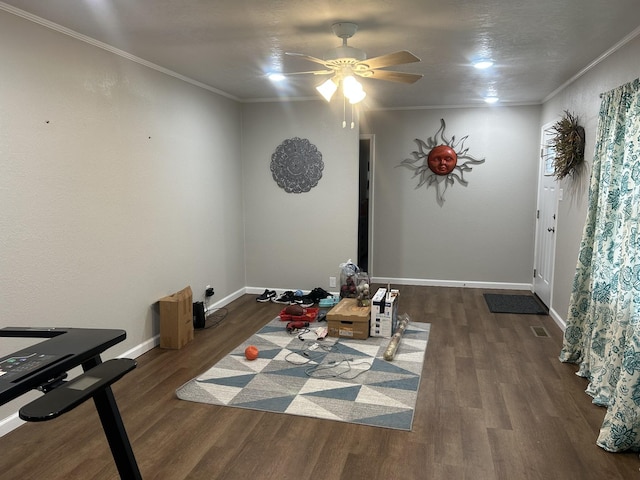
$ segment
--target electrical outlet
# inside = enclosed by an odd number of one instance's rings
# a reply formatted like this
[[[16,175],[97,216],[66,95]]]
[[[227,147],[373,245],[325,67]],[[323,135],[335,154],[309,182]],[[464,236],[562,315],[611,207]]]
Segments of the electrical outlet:
[[[329,277],[329,287],[331,287],[335,288],[336,286],[336,277]]]

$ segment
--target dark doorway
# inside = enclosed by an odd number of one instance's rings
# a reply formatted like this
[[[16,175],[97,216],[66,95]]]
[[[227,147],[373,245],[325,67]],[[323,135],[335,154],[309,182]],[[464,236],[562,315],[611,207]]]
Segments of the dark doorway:
[[[370,180],[371,182],[370,174],[371,170],[370,165],[372,138],[361,138],[359,142],[359,195],[358,218],[358,229],[357,264],[360,269],[369,273],[369,240]]]

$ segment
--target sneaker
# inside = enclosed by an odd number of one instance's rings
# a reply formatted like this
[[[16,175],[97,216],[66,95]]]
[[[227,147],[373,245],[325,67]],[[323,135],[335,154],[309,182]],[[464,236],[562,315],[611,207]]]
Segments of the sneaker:
[[[286,291],[279,296],[275,296],[270,300],[276,303],[290,305],[294,303],[294,293],[291,291]]]
[[[269,302],[271,299],[276,297],[276,292],[271,290],[265,289],[265,290],[261,295],[256,298],[256,301],[262,303]]]
[[[314,299],[312,297],[311,299],[309,295],[305,295],[301,296],[294,296],[294,300],[295,304],[299,305],[305,308],[312,307],[315,303]]]
[[[320,300],[331,296],[331,294],[325,290],[319,287],[316,288],[315,288],[309,293],[308,297],[313,299],[315,302],[319,302]]]

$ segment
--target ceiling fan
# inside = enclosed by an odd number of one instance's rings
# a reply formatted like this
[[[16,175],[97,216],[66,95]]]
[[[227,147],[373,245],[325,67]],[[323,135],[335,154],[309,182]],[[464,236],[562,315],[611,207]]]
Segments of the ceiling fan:
[[[360,83],[356,80],[354,76],[411,84],[422,78],[423,75],[381,69],[385,67],[422,61],[410,52],[405,50],[367,59],[365,51],[347,45],[347,40],[355,34],[358,28],[358,24],[347,22],[340,22],[332,25],[332,30],[335,35],[342,39],[342,45],[328,51],[322,59],[299,53],[286,52],[286,55],[298,57],[321,65],[326,68],[320,70],[289,73],[285,75],[309,74],[318,75],[334,75],[316,88],[328,102],[338,88],[342,84],[344,94],[351,104],[359,103],[366,95]]]

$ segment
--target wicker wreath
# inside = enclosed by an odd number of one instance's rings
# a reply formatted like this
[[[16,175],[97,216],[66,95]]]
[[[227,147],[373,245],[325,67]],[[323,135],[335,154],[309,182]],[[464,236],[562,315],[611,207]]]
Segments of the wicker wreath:
[[[583,127],[578,124],[578,117],[565,110],[565,116],[552,126],[555,135],[551,142],[551,145],[555,152],[555,156],[553,164],[554,168],[554,175],[559,181],[568,175],[573,177],[579,170],[584,161],[585,139],[585,131]]]

